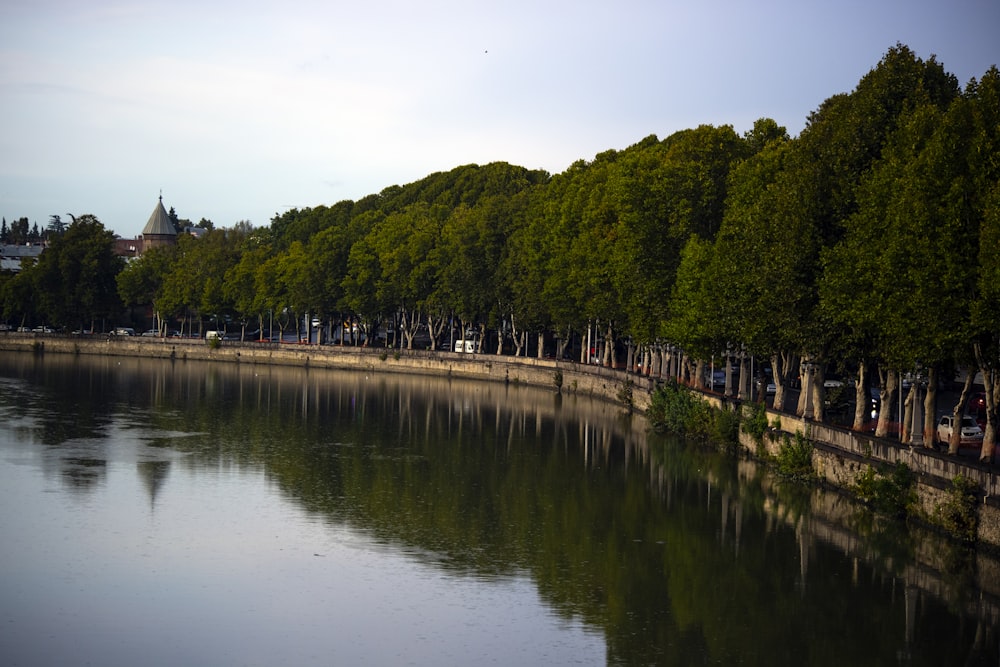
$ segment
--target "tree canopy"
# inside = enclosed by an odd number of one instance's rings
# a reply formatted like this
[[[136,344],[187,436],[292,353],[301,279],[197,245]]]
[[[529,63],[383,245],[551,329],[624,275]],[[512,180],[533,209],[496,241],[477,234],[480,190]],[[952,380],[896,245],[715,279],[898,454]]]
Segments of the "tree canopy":
[[[822,101],[795,138],[773,119],[763,118],[741,137],[731,126],[702,125],[659,138],[653,134],[622,150],[608,150],[554,175],[501,162],[457,167],[353,201],[286,211],[258,230],[241,223],[227,230],[204,220],[202,239],[182,234],[175,249],[144,254],[125,268],[103,255],[112,239],[91,216],[76,217],[28,272],[34,293],[21,275],[3,279],[5,314],[69,325],[131,306],[150,305],[157,318],[186,322],[189,328],[203,320],[300,326],[318,318],[327,328],[360,326],[368,342],[412,346],[418,331],[437,349],[451,325],[462,336],[471,329],[495,341],[497,353],[589,356],[599,337],[609,352],[601,359],[654,373],[653,360],[681,354],[681,375],[697,383],[698,362],[725,354],[750,354],[770,360],[778,383],[791,379],[801,358],[852,373],[864,368],[901,375],[920,365],[946,372],[977,359],[980,368],[1000,368],[995,227],[1000,175],[1000,88],[996,66],[962,88],[934,57],[924,60],[898,43],[850,90]],[[20,239],[32,234],[26,219],[3,229]],[[537,349],[527,345],[528,333],[540,337]],[[59,231],[60,217],[53,215],[49,230]],[[115,291],[106,283],[122,272]]]

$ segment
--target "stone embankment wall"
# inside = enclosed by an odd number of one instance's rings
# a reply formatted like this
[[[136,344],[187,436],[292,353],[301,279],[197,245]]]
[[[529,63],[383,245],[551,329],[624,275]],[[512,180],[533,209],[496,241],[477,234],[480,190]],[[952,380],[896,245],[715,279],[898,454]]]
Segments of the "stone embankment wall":
[[[567,393],[594,396],[618,402],[631,400],[635,409],[642,411],[648,406],[654,383],[650,378],[632,377],[612,369],[547,359],[457,353],[445,351],[401,350],[374,348],[267,343],[231,343],[223,340],[216,347],[198,339],[164,339],[140,337],[110,337],[103,336],[69,337],[23,334],[0,335],[0,349],[45,351],[51,353],[114,355],[256,364],[271,364],[364,371],[368,373],[408,373],[442,375],[558,388]]]
[[[222,343],[215,347],[201,340],[163,339],[136,337],[66,337],[11,333],[0,337],[0,349],[45,351],[58,353],[135,356],[257,364],[274,364],[364,371],[368,373],[408,373],[442,375],[559,388],[566,393],[593,396],[632,406],[642,412],[648,407],[656,380],[606,368],[547,359],[371,348],[264,343]],[[768,453],[777,454],[784,437],[801,432],[813,442],[813,468],[823,480],[840,488],[850,488],[868,467],[903,462],[916,473],[922,509],[929,515],[943,502],[953,479],[959,475],[974,481],[982,491],[978,525],[980,543],[1000,548],[1000,502],[997,476],[992,466],[981,465],[971,459],[950,457],[930,449],[909,447],[898,443],[768,410],[768,423],[778,425],[765,436],[763,444]],[[719,409],[739,409],[739,403],[708,394],[703,397]],[[741,445],[755,455],[759,446],[748,434],[740,433]]]
[[[856,484],[859,476],[871,467],[889,466],[904,462],[916,476],[918,499],[922,511],[930,517],[946,501],[953,479],[959,475],[974,482],[982,492],[978,506],[978,539],[983,544],[1000,549],[1000,488],[994,466],[982,464],[970,457],[953,457],[929,448],[908,446],[895,441],[803,419],[795,416],[767,410],[768,423],[774,425],[764,437],[762,445],[769,455],[777,455],[785,437],[794,437],[797,432],[804,435],[813,443],[812,460],[813,468],[821,479],[837,488],[848,489]],[[751,435],[740,432],[741,446],[753,453],[757,452],[758,444]]]

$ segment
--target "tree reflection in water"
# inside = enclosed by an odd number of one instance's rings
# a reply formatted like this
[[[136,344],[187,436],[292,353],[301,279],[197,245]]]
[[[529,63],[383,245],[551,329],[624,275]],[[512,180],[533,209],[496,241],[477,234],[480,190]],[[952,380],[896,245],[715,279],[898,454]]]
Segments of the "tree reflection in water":
[[[260,471],[288,497],[326,526],[349,526],[453,576],[488,581],[528,576],[551,610],[603,634],[610,664],[881,665],[895,663],[934,665],[997,663],[997,591],[978,587],[974,573],[996,572],[995,560],[959,550],[932,536],[869,520],[841,495],[781,484],[752,462],[647,433],[642,417],[629,417],[608,403],[537,388],[430,377],[249,365],[227,365],[143,359],[7,356],[0,363],[5,378],[31,379],[32,401],[3,400],[8,421],[56,453],[49,460],[67,484],[82,490],[101,483],[109,440],[131,439],[164,456],[141,455],[135,466],[152,506],[177,469],[196,476],[231,469]]]

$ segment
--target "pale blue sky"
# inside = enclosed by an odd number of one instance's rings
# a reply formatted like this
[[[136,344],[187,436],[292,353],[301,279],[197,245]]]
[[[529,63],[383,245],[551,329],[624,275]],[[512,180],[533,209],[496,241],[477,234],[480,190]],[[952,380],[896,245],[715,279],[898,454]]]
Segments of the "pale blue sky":
[[[24,216],[44,227],[51,214],[91,213],[124,238],[140,233],[162,190],[165,205],[195,222],[203,216],[224,227],[245,219],[260,227],[285,210],[354,199],[464,164],[503,161],[556,173],[607,149],[622,149],[653,133],[661,137],[701,124],[731,125],[741,134],[766,115],[798,135],[809,113],[830,95],[851,90],[896,42],[904,43],[925,59],[934,54],[963,84],[1000,62],[1000,0],[810,2],[805,0],[612,2],[524,0],[485,3],[473,0],[221,2],[206,0],[4,0],[0,5],[0,214],[9,221]]]

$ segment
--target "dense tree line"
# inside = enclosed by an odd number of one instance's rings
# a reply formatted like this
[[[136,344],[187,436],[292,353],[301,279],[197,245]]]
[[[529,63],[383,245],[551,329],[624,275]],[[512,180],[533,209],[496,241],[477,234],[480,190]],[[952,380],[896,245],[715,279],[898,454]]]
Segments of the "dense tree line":
[[[252,329],[297,328],[317,316],[326,330],[357,331],[370,341],[383,329],[399,332],[398,345],[411,348],[419,331],[438,349],[451,322],[497,344],[484,352],[539,355],[546,340],[563,357],[570,343],[599,330],[579,351],[644,373],[677,375],[696,385],[703,382],[709,362],[737,364],[735,393],[750,397],[749,356],[770,361],[778,406],[784,406],[787,386],[804,372],[812,391],[800,391],[800,412],[810,398],[817,419],[823,419],[823,373],[830,368],[857,378],[855,427],[862,428],[870,386],[882,390],[878,434],[886,434],[893,401],[908,374],[927,373],[924,433],[933,431],[935,387],[962,367],[981,370],[986,386],[988,420],[983,457],[993,456],[1000,385],[1000,78],[995,66],[962,88],[934,57],[924,60],[898,44],[850,91],[824,100],[795,139],[771,119],[761,119],[742,137],[729,126],[702,126],[600,154],[555,175],[502,163],[464,166],[354,201],[285,212],[263,228],[210,229],[200,240],[182,235],[177,246],[151,250],[122,270],[116,281],[124,306],[151,305],[159,326],[176,319],[192,329],[205,318],[225,317]],[[21,275],[5,284],[5,315],[40,312],[54,322],[78,313],[63,313],[49,300],[27,301]],[[78,296],[73,309],[113,308]]]

